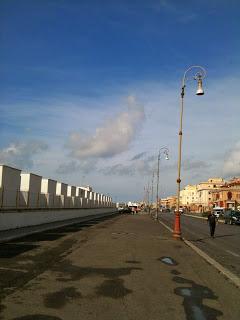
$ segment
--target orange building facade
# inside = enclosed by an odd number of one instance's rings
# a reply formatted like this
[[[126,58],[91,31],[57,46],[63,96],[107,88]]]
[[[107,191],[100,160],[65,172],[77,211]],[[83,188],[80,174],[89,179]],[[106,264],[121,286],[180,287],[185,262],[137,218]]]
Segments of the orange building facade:
[[[216,207],[220,207],[225,209],[229,209],[240,210],[240,178],[233,178],[233,179],[226,183],[216,191],[212,191],[212,198],[213,206]]]

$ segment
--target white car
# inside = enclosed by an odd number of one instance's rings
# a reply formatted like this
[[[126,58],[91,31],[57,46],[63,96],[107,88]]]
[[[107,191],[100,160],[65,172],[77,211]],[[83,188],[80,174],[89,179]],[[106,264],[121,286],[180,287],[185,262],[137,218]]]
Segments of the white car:
[[[219,218],[221,213],[220,211],[214,211],[214,214],[216,218]]]
[[[179,208],[179,213],[182,214],[184,213],[184,209],[183,208]],[[177,212],[177,209],[173,210],[176,212]]]

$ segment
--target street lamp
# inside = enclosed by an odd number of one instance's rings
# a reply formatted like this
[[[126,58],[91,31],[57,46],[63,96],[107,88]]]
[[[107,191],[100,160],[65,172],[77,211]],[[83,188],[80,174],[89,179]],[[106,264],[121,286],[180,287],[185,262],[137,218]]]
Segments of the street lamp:
[[[153,209],[153,204],[154,190],[154,171],[153,169],[152,179],[151,194],[151,209]],[[151,210],[150,212],[150,216],[152,216]]]
[[[163,147],[159,149],[158,158],[157,175],[157,179],[156,196],[156,220],[158,220],[159,212],[159,190],[158,192],[159,188],[159,167],[161,154],[164,154],[165,156],[165,160],[169,160],[169,149],[167,147]]]
[[[184,97],[185,93],[186,81],[190,79],[186,77],[188,72],[192,70],[192,69],[196,69],[198,70],[195,74],[193,78],[193,79],[197,81],[198,85],[197,92],[196,90],[196,95],[203,95],[204,93],[202,85],[202,81],[205,77],[206,76],[206,72],[204,68],[200,66],[190,66],[185,72],[182,80],[181,97],[180,121],[179,139],[178,160],[178,168],[177,189],[177,209],[175,213],[175,218],[173,236],[176,239],[181,239],[180,213],[179,211],[180,203],[180,193],[181,173],[181,169],[182,137],[182,128]]]

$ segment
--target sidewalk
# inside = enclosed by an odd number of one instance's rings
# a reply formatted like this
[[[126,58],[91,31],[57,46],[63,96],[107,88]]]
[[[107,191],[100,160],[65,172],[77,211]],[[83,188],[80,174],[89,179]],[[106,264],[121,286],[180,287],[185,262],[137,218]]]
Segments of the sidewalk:
[[[106,221],[81,232],[75,232],[71,237],[75,239],[73,247],[65,254],[60,262],[48,266],[47,270],[29,282],[23,287],[16,290],[2,301],[2,313],[0,319],[7,320],[35,319],[64,320],[90,320],[94,319],[103,320],[157,320],[161,319],[188,320],[240,319],[240,298],[239,290],[230,283],[211,266],[207,263],[182,241],[173,240],[170,232],[147,216],[131,215],[125,215]],[[83,235],[87,240],[82,243]]]

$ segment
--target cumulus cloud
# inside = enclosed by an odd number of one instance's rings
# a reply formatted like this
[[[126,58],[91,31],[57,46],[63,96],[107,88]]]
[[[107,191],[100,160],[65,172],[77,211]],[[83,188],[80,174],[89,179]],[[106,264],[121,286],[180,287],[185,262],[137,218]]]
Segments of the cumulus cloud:
[[[108,176],[109,175],[127,176],[133,176],[135,174],[135,170],[134,166],[130,165],[117,164],[115,165],[109,166],[104,168],[100,170],[99,171],[104,174]]]
[[[183,166],[183,170],[188,171],[196,170],[205,169],[211,166],[210,165],[210,164],[204,161],[200,160],[185,159],[187,160],[183,161],[182,168]]]
[[[71,161],[60,164],[56,170],[55,171],[56,173],[61,174],[68,175],[66,174],[71,174],[76,172],[87,173],[91,172],[95,167],[96,163],[92,159],[88,160],[82,160],[81,162],[75,161]]]
[[[111,119],[107,119],[103,125],[96,129],[95,133],[91,136],[83,135],[76,132],[71,135],[67,144],[67,146],[71,151],[70,155],[76,159],[99,158],[108,158],[119,154],[128,149],[131,143],[135,137],[138,131],[141,127],[145,119],[144,107],[138,104],[134,96],[128,96],[128,108]]]
[[[134,157],[130,160],[130,163],[128,162],[124,164],[116,164],[111,166],[107,166],[102,169],[98,170],[101,172],[106,175],[128,176],[141,175],[147,175],[152,174],[153,170],[155,170],[157,158],[153,156],[148,156],[147,158],[141,159],[143,155],[139,158],[138,156],[135,160]],[[146,154],[145,151],[144,154]],[[133,161],[134,158],[134,163]]]
[[[72,161],[68,162],[60,164],[56,170],[56,173],[62,174],[66,174],[73,173],[79,170],[79,166],[77,162],[75,161]]]
[[[142,152],[137,154],[133,157],[132,157],[131,161],[137,160],[141,158],[146,155],[146,152]]]
[[[228,177],[231,176],[240,176],[240,142],[238,142],[234,148],[229,151],[226,157],[224,162],[223,171],[224,175]]]
[[[7,147],[0,150],[0,162],[3,164],[12,166],[16,167],[20,169],[28,169],[32,167],[34,163],[33,159],[35,155],[40,153],[48,148],[47,144],[43,142],[39,141],[30,141],[26,142],[18,142],[12,143]]]

